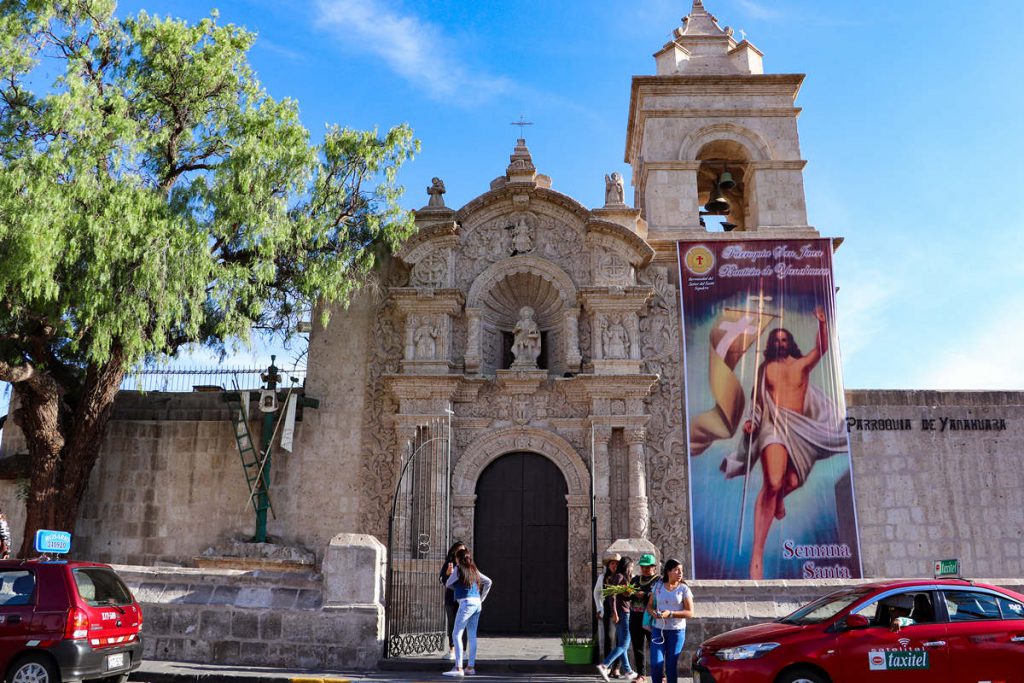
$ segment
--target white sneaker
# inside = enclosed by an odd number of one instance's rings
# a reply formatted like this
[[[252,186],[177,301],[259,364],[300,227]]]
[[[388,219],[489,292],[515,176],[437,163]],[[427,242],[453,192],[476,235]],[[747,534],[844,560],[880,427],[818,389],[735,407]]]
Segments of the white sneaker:
[[[444,672],[443,673],[444,676],[459,677],[463,677],[464,673],[462,669],[457,668],[453,668],[452,670]]]
[[[450,662],[455,660],[455,655],[454,650],[449,650],[447,654],[447,658]]]
[[[622,676],[627,680],[631,681],[635,680],[638,676],[637,672],[632,671],[627,673]]]
[[[597,667],[598,672],[601,676],[606,682],[610,681],[609,674],[610,668],[602,664],[598,664]]]

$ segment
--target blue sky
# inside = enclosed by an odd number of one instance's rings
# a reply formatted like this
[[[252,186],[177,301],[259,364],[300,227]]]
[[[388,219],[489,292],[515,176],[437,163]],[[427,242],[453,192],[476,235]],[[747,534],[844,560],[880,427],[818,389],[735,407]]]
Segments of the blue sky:
[[[847,388],[1024,389],[1024,258],[1024,204],[1018,200],[1024,175],[1024,90],[1021,86],[1024,57],[1014,33],[1024,22],[1024,4],[1018,0],[865,2],[850,0],[705,0],[708,10],[764,51],[766,73],[807,73],[798,104],[810,223],[823,234],[847,239],[836,255],[839,333]],[[269,93],[298,100],[304,122],[317,135],[327,123],[382,129],[407,121],[422,142],[422,153],[402,173],[408,209],[423,206],[432,175],[446,181],[448,206],[458,207],[487,190],[490,180],[503,173],[519,130],[508,124],[523,115],[535,124],[525,131],[538,170],[552,177],[554,188],[592,207],[603,204],[604,174],[618,170],[630,181],[623,155],[631,76],[654,74],[653,56],[690,8],[691,0],[462,2],[437,0],[145,0],[119,3],[122,14],[139,10],[197,20],[216,7],[223,22],[242,24],[260,35],[250,58]],[[241,366],[265,365],[265,350],[259,349],[228,361]],[[213,357],[199,352],[192,362],[210,364]]]

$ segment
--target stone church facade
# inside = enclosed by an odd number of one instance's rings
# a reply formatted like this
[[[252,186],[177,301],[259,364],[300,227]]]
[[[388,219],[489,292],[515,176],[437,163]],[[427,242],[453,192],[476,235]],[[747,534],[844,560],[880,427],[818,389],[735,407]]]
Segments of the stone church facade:
[[[426,207],[416,212],[417,233],[380,271],[380,283],[311,333],[305,394],[320,400],[320,409],[303,411],[293,453],[274,452],[272,537],[318,554],[340,532],[371,534],[387,544],[390,512],[404,459],[440,424],[450,425],[451,533],[478,551],[478,558],[506,562],[514,525],[544,528],[538,547],[519,548],[521,570],[563,587],[566,627],[583,632],[590,626],[592,481],[598,552],[621,540],[690,562],[688,498],[702,494],[688,489],[676,244],[681,239],[735,240],[821,237],[807,221],[795,101],[804,76],[763,74],[761,52],[719,24],[699,1],[655,58],[656,75],[633,78],[625,152],[634,188],[631,206],[617,174],[605,176],[606,205],[590,209],[562,193],[538,168],[525,141],[519,139],[503,172],[485,192],[458,209],[445,206],[443,181],[434,181]],[[937,556],[961,556],[976,576],[1020,576],[1024,571],[1024,480],[1017,456],[1024,441],[1024,393],[869,392],[848,392],[852,459],[866,576],[921,575]],[[77,531],[82,555],[122,564],[189,563],[206,548],[252,532],[252,517],[227,410],[217,395],[126,395],[120,397]],[[723,196],[730,206],[728,231],[708,230],[713,217],[701,215],[726,170],[736,182]],[[0,496],[16,530],[20,528],[16,486],[8,480],[0,485]],[[540,347],[524,355],[520,343],[526,307],[536,327]],[[8,427],[2,454],[18,453],[18,435]]]

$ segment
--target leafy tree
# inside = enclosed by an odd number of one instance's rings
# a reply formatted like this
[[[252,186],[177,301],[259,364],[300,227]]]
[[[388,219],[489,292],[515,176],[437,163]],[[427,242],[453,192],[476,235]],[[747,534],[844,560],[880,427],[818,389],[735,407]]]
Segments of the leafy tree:
[[[217,14],[196,24],[146,15],[118,19],[114,0],[0,0],[0,379],[15,384],[21,406],[13,417],[27,438],[31,470],[23,555],[31,551],[30,540],[37,528],[73,529],[80,501],[99,452],[117,390],[126,372],[145,360],[172,354],[191,342],[222,348],[229,339],[247,339],[254,326],[294,332],[298,314],[317,300],[343,302],[371,276],[375,259],[410,235],[413,221],[400,207],[396,172],[419,148],[406,125],[382,135],[330,126],[318,145],[300,123],[296,102],[269,97],[246,61],[255,36],[239,27],[219,24]]]

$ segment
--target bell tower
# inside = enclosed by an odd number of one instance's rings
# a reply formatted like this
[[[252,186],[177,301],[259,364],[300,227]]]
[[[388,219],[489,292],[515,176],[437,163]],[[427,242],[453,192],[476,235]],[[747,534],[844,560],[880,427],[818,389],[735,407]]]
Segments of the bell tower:
[[[802,170],[807,163],[801,159],[797,123],[800,110],[793,105],[804,78],[802,74],[764,75],[761,52],[745,39],[737,42],[730,27],[722,28],[700,0],[693,0],[693,8],[669,41],[655,55],[656,75],[633,77],[625,159],[631,164],[636,206],[641,209],[648,226],[650,243],[663,243],[706,235],[709,231],[758,232],[760,237],[818,235],[807,223]]]

